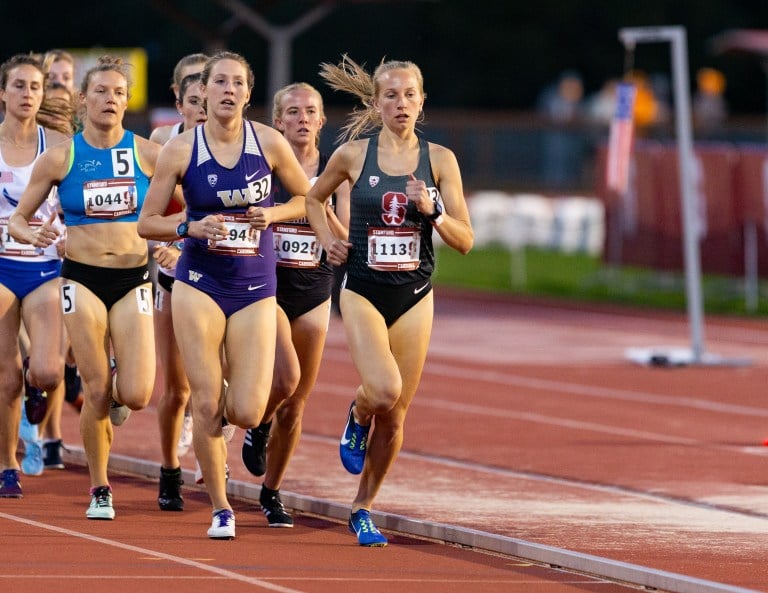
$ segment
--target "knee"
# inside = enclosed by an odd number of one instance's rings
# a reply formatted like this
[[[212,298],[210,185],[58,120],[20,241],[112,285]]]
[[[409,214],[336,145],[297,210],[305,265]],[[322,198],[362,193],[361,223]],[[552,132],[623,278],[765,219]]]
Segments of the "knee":
[[[259,425],[262,421],[265,410],[265,405],[260,405],[255,401],[249,401],[245,402],[238,400],[233,401],[228,399],[225,410],[225,416],[228,422],[244,429],[251,428]]]
[[[257,409],[251,408],[245,408],[233,406],[233,408],[228,410],[225,415],[228,422],[240,428],[246,429],[256,427],[262,422],[264,413],[264,408]]]
[[[277,410],[276,415],[279,425],[286,430],[290,431],[299,424],[303,415],[305,404],[305,400],[302,398],[291,397]]]
[[[23,387],[22,376],[22,372],[21,368],[9,368],[3,368],[2,377],[0,380],[0,387],[1,391],[0,396],[4,402],[9,403],[20,397]]]
[[[109,408],[112,398],[112,390],[111,385],[103,384],[92,381],[84,381],[84,392],[86,403],[95,410],[105,412]]]
[[[30,360],[28,379],[30,384],[44,391],[53,391],[63,380],[64,363],[62,357],[54,357],[50,360]]]
[[[192,411],[194,422],[194,431],[199,431],[210,437],[214,437],[220,435],[221,425],[221,418],[219,415],[218,403],[211,401],[201,402],[196,400],[192,407]]]
[[[117,399],[121,403],[127,406],[132,410],[140,410],[146,407],[151,399],[152,391],[152,385],[138,377],[121,377],[119,373],[116,380],[117,394]]]
[[[189,390],[175,387],[171,387],[164,391],[161,396],[161,404],[165,409],[174,410],[179,410],[185,407],[188,403],[190,394]]]
[[[402,381],[398,378],[377,384],[370,384],[364,385],[365,399],[365,404],[369,409],[372,414],[380,415],[387,414],[395,407],[400,397],[402,388]]]
[[[292,367],[277,369],[273,376],[271,388],[271,397],[278,401],[283,401],[290,397],[295,391],[298,386],[300,379],[300,369]]]

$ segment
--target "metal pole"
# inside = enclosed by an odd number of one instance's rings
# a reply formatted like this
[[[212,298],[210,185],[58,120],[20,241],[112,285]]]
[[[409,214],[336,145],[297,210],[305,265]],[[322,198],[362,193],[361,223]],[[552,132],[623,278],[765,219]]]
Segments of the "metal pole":
[[[692,363],[701,363],[704,355],[703,304],[701,285],[701,279],[698,218],[692,172],[693,160],[693,149],[690,100],[688,54],[685,28],[679,26],[663,27],[626,28],[619,31],[619,37],[626,47],[631,48],[638,42],[670,42],[672,63],[676,126],[679,160],[679,178],[682,210],[683,235],[686,284],[686,297],[691,337]]]

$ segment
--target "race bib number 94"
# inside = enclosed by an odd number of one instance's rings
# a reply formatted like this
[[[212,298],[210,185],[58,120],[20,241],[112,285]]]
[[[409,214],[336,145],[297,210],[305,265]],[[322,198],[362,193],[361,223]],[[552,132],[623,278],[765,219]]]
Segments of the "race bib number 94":
[[[251,227],[249,220],[243,213],[236,215],[224,215],[224,220],[229,234],[225,240],[213,241],[209,240],[208,247],[209,252],[222,255],[235,256],[259,256],[260,231]]]

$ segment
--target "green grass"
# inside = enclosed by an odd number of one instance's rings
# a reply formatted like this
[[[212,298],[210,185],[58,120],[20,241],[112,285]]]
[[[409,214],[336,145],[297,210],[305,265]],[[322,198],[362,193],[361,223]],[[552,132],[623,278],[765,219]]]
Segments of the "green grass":
[[[439,247],[437,255],[437,268],[434,280],[437,285],[467,288],[522,295],[555,297],[588,302],[614,303],[645,307],[684,311],[686,307],[685,278],[683,274],[633,267],[610,267],[599,258],[583,254],[571,254],[532,248],[513,253],[502,247],[486,247],[473,249],[466,257],[446,247]],[[742,277],[705,276],[701,279],[705,313],[764,316],[768,313],[768,300],[763,295],[762,285],[756,311],[747,311]]]

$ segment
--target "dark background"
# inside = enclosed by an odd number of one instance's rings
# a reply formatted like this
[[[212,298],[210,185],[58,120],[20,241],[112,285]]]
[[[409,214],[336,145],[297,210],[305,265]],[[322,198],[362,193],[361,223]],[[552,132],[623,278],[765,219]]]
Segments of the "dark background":
[[[477,110],[532,110],[539,92],[565,69],[575,69],[582,74],[587,93],[595,92],[606,79],[622,75],[625,60],[623,47],[617,37],[621,27],[682,25],[687,28],[691,73],[701,66],[721,68],[728,80],[727,99],[733,114],[763,114],[766,106],[765,74],[759,57],[747,55],[713,55],[708,40],[727,29],[768,27],[768,2],[757,0],[549,0],[482,2],[446,0],[442,1],[339,2],[328,16],[296,38],[293,47],[293,79],[306,81],[325,88],[317,73],[320,61],[337,62],[343,52],[373,68],[383,57],[416,61],[424,71],[429,106]],[[54,47],[145,47],[149,57],[149,105],[168,105],[172,101],[168,85],[173,66],[182,55],[224,46],[248,58],[257,76],[252,105],[264,104],[268,50],[265,39],[246,25],[233,20],[232,13],[217,0],[135,0],[131,2],[2,2],[1,60],[17,52],[42,51]],[[288,25],[319,3],[302,1],[242,1],[274,25]],[[634,66],[649,72],[670,73],[669,44],[642,44],[636,53]],[[352,99],[326,92],[326,104],[346,105]],[[174,11],[186,24],[168,17]]]

